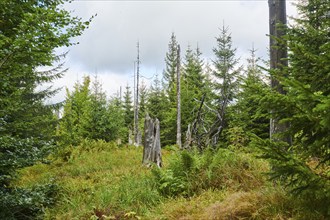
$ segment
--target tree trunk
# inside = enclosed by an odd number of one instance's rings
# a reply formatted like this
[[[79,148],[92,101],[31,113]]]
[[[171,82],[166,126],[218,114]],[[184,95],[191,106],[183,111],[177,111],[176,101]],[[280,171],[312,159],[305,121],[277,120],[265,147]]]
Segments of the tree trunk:
[[[138,118],[139,112],[139,66],[140,62],[139,49],[139,41],[137,44],[137,63],[136,80],[136,100],[135,107],[134,112],[135,110],[134,121],[134,145],[136,146],[140,146],[139,131],[138,125],[139,121],[139,116]]]
[[[160,140],[160,131],[159,120],[157,119],[156,118],[154,122],[147,113],[145,120],[144,127],[145,136],[144,134],[144,145],[143,158],[142,162],[147,165],[151,165],[151,163],[156,163],[158,167],[162,167],[161,145]]]
[[[186,139],[184,145],[184,149],[190,149],[192,145],[192,137],[191,126],[192,125],[188,124],[188,128],[186,132]]]
[[[283,67],[288,67],[287,56],[287,49],[286,45],[277,40],[282,38],[285,34],[283,27],[279,27],[279,25],[286,25],[287,21],[286,20],[286,0],[268,0],[269,8],[269,14],[270,20],[269,18],[270,44],[270,66],[271,70],[279,71],[283,70]],[[285,132],[289,126],[288,124],[279,123],[280,119],[276,118],[272,118],[270,121],[270,135],[271,139],[275,140],[276,139],[284,141],[291,144],[291,137],[289,136],[279,139],[275,136],[277,134]],[[283,87],[276,79],[272,77],[271,80],[271,87],[281,94],[285,94]]]
[[[180,79],[180,45],[178,45],[177,52],[177,138],[176,143],[180,149],[182,149],[181,134],[181,96]]]

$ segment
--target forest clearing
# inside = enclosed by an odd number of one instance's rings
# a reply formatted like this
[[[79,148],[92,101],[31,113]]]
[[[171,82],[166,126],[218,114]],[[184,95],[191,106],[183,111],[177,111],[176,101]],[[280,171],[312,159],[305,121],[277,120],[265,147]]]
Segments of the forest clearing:
[[[296,13],[292,18],[286,14],[286,0],[248,1],[110,1],[70,0],[0,0],[0,220],[56,219],[203,219],[288,219],[325,220],[330,218],[330,0],[300,0],[295,3]],[[209,29],[205,19],[213,19],[223,15],[235,22],[232,9],[248,16],[234,23],[239,36],[238,41],[225,21]],[[265,35],[269,44],[261,46],[268,56],[259,57],[253,42],[256,37],[259,44],[260,35]],[[189,20],[184,15],[191,16],[195,22],[171,32],[172,28]],[[140,32],[134,23],[145,18],[147,30]],[[260,29],[259,22],[267,19],[268,32]],[[79,70],[80,74],[70,72],[65,61]],[[204,6],[210,15],[196,16],[196,10],[201,13]],[[190,39],[202,38],[202,44],[190,44]],[[127,43],[134,33],[138,40],[131,45]],[[241,46],[243,41],[253,45],[248,49]],[[61,101],[54,100],[55,95],[62,92]],[[137,13],[136,8],[144,9],[148,13]],[[122,88],[124,76],[130,80]],[[146,33],[151,30],[157,30],[151,37]],[[79,47],[71,57],[70,49]],[[82,10],[81,14],[75,15],[75,8]],[[79,37],[87,35],[79,46]],[[116,93],[105,92],[110,86]],[[161,39],[165,31],[167,43]],[[171,22],[164,22],[164,13]],[[91,69],[95,69],[94,77],[90,75]],[[62,79],[62,86],[55,86]],[[213,45],[207,48],[199,45]],[[92,29],[94,24],[100,29]],[[103,71],[98,74],[97,67]]]

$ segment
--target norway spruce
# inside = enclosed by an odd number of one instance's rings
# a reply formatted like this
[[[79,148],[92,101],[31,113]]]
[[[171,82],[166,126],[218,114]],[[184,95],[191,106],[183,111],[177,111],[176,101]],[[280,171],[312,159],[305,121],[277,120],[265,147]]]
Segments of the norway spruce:
[[[46,99],[52,96],[57,91],[50,88],[43,90],[37,89],[41,84],[51,82],[63,75],[59,66],[55,68],[51,67],[62,58],[53,51],[60,47],[72,45],[70,38],[81,35],[83,30],[87,27],[88,22],[82,22],[78,17],[72,17],[61,5],[65,2],[61,0],[47,1],[20,1],[2,0],[0,4],[0,72],[1,76],[0,85],[0,168],[0,219],[26,219],[42,210],[42,206],[51,203],[42,191],[37,192],[32,189],[18,189],[11,186],[12,180],[17,177],[17,169],[31,165],[44,159],[49,153],[54,141],[55,121],[52,115],[53,106],[44,105]],[[50,71],[40,71],[40,66],[44,70]],[[46,187],[44,192],[51,189]]]
[[[329,81],[330,59],[329,33],[330,23],[329,15],[330,1],[314,0],[301,2],[298,4],[299,18],[295,20],[296,24],[288,28],[286,37],[281,41],[286,41],[289,49],[289,67],[277,73],[273,74],[283,86],[287,94],[282,94],[271,91],[262,94],[262,109],[270,108],[275,110],[270,117],[281,118],[281,122],[290,124],[289,130],[278,134],[293,137],[293,141],[291,146],[284,142],[261,141],[257,142],[262,149],[265,157],[270,159],[273,167],[271,176],[287,185],[297,196],[302,197],[310,209],[322,213],[326,216],[330,216],[329,206],[330,202],[330,180],[329,176],[330,154],[330,140],[329,136],[330,130],[330,123],[329,112],[330,106]]]

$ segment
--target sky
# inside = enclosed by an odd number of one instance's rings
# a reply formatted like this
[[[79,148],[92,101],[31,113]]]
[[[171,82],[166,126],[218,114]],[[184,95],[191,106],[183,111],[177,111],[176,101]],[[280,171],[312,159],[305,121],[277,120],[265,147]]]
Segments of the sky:
[[[68,70],[62,79],[55,81],[53,85],[55,88],[62,87],[72,90],[74,84],[77,80],[81,81],[83,76],[89,75],[93,77],[97,75],[109,97],[117,93],[122,86],[123,91],[127,84],[132,88],[133,84],[134,63],[137,56],[137,41],[140,46],[140,72],[142,79],[147,85],[154,79],[156,74],[161,77],[165,64],[164,60],[171,34],[174,33],[181,48],[183,58],[189,44],[193,49],[198,46],[203,54],[204,62],[211,62],[214,57],[212,50],[216,45],[216,38],[220,33],[219,29],[223,26],[228,27],[233,41],[233,47],[237,49],[237,56],[243,64],[248,57],[252,44],[257,51],[257,56],[267,60],[267,51],[269,40],[267,36],[268,30],[268,0],[237,0],[189,1],[185,0],[179,1],[170,0],[156,1],[92,0],[77,0],[63,6],[73,14],[72,15],[80,17],[84,20],[88,20],[91,16],[96,15],[89,28],[79,37],[72,40],[80,44],[67,48],[62,48],[58,51],[70,51],[64,61]],[[65,100],[65,89],[62,89],[52,100],[53,103]],[[287,14],[296,16],[296,10],[291,1],[287,1]]]

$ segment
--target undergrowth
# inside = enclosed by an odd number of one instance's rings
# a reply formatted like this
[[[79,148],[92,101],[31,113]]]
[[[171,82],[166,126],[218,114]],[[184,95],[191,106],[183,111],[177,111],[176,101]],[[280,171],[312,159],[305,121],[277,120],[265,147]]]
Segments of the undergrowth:
[[[207,189],[241,190],[246,191],[262,186],[266,181],[263,175],[268,169],[268,164],[264,161],[256,159],[244,153],[235,152],[225,149],[220,149],[216,151],[208,149],[202,154],[197,151],[190,152],[186,151],[177,154],[170,160],[167,168],[165,169],[153,168],[153,174],[157,183],[158,189],[161,194],[168,197],[179,196],[189,197],[199,193]]]
[[[119,147],[114,144],[100,141],[85,141],[80,146],[67,148],[69,157],[55,157],[52,164],[39,164],[22,170],[20,181],[15,184],[19,187],[29,187],[36,183],[45,184],[51,180],[57,185],[57,202],[49,208],[45,208],[41,219],[200,219],[326,219],[314,212],[306,211],[304,201],[289,196],[279,183],[268,181],[264,174],[269,170],[268,162],[256,158],[250,153],[245,153],[238,150],[220,149],[216,151],[210,149],[201,154],[195,151],[162,150],[164,165],[162,169],[155,167],[151,169],[142,165],[142,149],[131,146],[123,146]]]
[[[22,178],[16,185],[32,185],[36,182],[47,182],[48,178],[53,178],[60,188],[57,204],[51,208],[45,210],[44,219],[85,219],[106,217],[112,217],[116,219],[120,219],[125,218],[129,219],[142,215],[153,206],[159,203],[161,198],[152,181],[148,169],[141,164],[142,152],[141,148],[131,147],[118,147],[111,143],[99,142],[91,141],[89,144],[86,140],[81,146],[67,148],[70,156],[65,158],[57,157],[55,161],[50,165],[40,164],[21,171]]]

